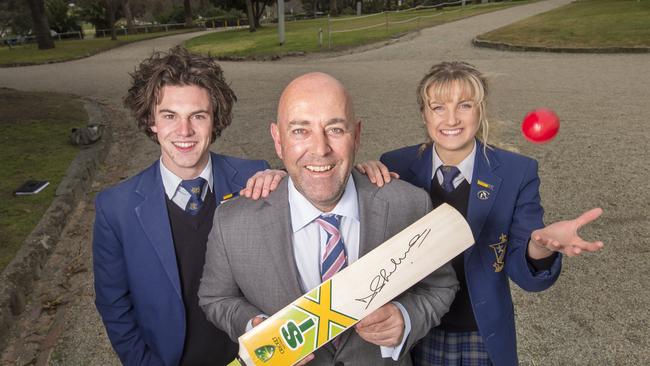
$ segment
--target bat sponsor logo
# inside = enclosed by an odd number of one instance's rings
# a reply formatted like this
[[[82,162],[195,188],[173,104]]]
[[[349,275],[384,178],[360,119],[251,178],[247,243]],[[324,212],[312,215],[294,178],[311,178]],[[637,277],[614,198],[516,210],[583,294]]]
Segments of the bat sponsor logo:
[[[308,318],[299,325],[297,325],[294,321],[290,320],[281,327],[281,334],[283,339],[287,345],[290,349],[295,350],[301,346],[304,342],[305,337],[302,335],[315,325],[315,322],[310,318]]]
[[[391,258],[392,268],[389,270],[382,268],[377,275],[373,277],[369,285],[370,294],[364,297],[356,299],[355,300],[366,304],[365,308],[367,309],[375,298],[382,290],[387,283],[389,282],[390,278],[407,259],[413,248],[419,248],[431,231],[432,230],[428,228],[414,236],[409,240],[407,248],[401,256],[397,258]]]
[[[329,341],[357,322],[359,320],[347,315],[332,308],[332,282],[330,278],[320,286],[301,298],[295,305],[296,308],[310,315],[309,319],[302,322],[298,328],[303,330],[301,335],[313,328],[317,330],[314,338],[315,346],[311,349],[316,349]],[[311,319],[311,325],[307,324]]]
[[[260,347],[255,350],[255,354],[258,359],[263,362],[266,362],[272,358],[275,351],[275,347],[272,345],[266,345],[261,347]]]

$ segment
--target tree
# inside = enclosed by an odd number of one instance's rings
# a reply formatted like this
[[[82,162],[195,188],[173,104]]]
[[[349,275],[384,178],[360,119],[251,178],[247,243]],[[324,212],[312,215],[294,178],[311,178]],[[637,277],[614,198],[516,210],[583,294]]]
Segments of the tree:
[[[116,13],[117,7],[115,3],[116,0],[106,0],[107,4],[106,10],[107,12],[107,16],[109,23],[111,36],[111,40],[115,41],[117,40],[117,36],[115,27],[116,17]]]
[[[189,28],[193,27],[192,10],[191,7],[191,0],[184,0],[185,23],[185,27]]]
[[[337,0],[330,0],[330,14],[331,16],[335,16],[338,15],[337,2]],[[387,0],[389,1],[391,0]]]
[[[32,26],[30,10],[24,0],[0,0],[0,34],[4,35],[8,34],[23,35],[27,34],[31,30]]]
[[[260,28],[261,26],[260,22],[261,16],[262,16],[266,6],[270,6],[271,2],[271,0],[254,0],[253,3],[254,17],[254,21],[256,28]]]
[[[80,9],[79,14],[82,19],[94,25],[96,30],[95,37],[102,37],[106,35],[103,31],[109,28],[112,40],[117,40],[115,30],[115,21],[121,17],[120,9],[123,9],[122,2],[124,0],[77,0],[77,7]]]
[[[55,31],[59,34],[69,32],[77,32],[81,33],[82,29],[79,23],[75,12],[70,10],[69,2],[65,0],[46,0],[46,13],[50,29]]]
[[[123,0],[122,6],[125,18],[126,18],[127,28],[129,34],[136,34],[135,30],[133,16],[132,14],[130,0]]]
[[[254,13],[253,8],[252,0],[246,0],[247,16],[248,17],[249,29],[250,32],[255,32],[256,30],[256,25]]]
[[[251,26],[251,31],[254,31],[253,27],[256,29],[261,28],[260,20],[265,11],[265,7],[272,4],[271,0],[211,0],[212,4],[220,7],[224,9],[230,9],[228,12],[235,13],[234,9],[239,10],[245,13]]]
[[[36,36],[39,50],[51,49],[55,48],[54,42],[50,34],[50,30],[49,25],[45,11],[44,0],[28,0],[28,4],[31,12],[34,32]]]

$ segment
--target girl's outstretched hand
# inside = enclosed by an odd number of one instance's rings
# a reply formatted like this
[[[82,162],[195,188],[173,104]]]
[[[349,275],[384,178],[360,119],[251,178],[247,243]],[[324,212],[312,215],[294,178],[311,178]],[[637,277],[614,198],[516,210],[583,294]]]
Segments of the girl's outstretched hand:
[[[600,208],[594,208],[584,213],[575,219],[556,222],[538,230],[533,231],[528,248],[528,255],[534,259],[539,259],[547,257],[553,252],[560,252],[568,256],[576,256],[585,252],[594,252],[600,250],[604,245],[602,241],[587,242],[578,235],[578,230],[583,226],[597,219],[604,211]]]

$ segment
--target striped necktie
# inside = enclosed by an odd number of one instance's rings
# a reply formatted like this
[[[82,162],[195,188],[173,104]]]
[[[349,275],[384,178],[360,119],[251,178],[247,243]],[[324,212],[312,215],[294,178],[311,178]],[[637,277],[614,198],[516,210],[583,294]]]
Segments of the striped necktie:
[[[316,221],[325,231],[327,234],[327,241],[324,254],[321,259],[321,279],[324,282],[330,278],[339,271],[346,267],[347,257],[345,248],[339,228],[340,222],[340,215],[321,215]]]

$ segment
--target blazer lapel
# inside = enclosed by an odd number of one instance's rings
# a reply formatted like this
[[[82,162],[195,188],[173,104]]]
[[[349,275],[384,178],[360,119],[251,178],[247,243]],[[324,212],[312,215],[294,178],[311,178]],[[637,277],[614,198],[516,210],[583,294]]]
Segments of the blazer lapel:
[[[477,241],[487,218],[497,198],[498,193],[502,180],[499,176],[494,173],[495,169],[499,166],[499,162],[495,154],[488,148],[486,151],[487,159],[483,152],[483,144],[477,141],[477,145],[473,175],[470,191],[467,219],[470,225],[475,240]],[[472,253],[474,246],[472,246],[466,250],[467,254]]]
[[[287,304],[293,301],[304,293],[300,285],[299,274],[294,256],[292,244],[292,233],[290,211],[288,199],[288,179],[285,177],[278,186],[275,192],[272,192],[267,199],[269,205],[265,207],[266,211],[264,221],[261,225],[262,230],[265,230],[269,238],[279,239],[276,241],[270,240],[269,245],[272,264],[273,262],[277,277],[274,281],[284,284],[283,288],[287,291]]]
[[[165,198],[165,194],[159,169],[159,163],[158,161],[144,172],[135,192],[143,197],[143,201],[135,208],[135,212],[141,226],[146,235],[157,254],[161,263],[179,298],[182,298],[179,276],[177,266],[177,262]]]
[[[413,184],[416,186],[424,188],[426,192],[430,192],[432,175],[432,145],[430,145],[414,160],[409,168],[414,176],[415,178]]]
[[[218,205],[224,198],[223,197],[231,193],[239,192],[243,187],[244,189],[246,183],[239,174],[237,169],[229,164],[221,155],[211,153],[212,168],[213,180],[215,192],[215,197]]]

